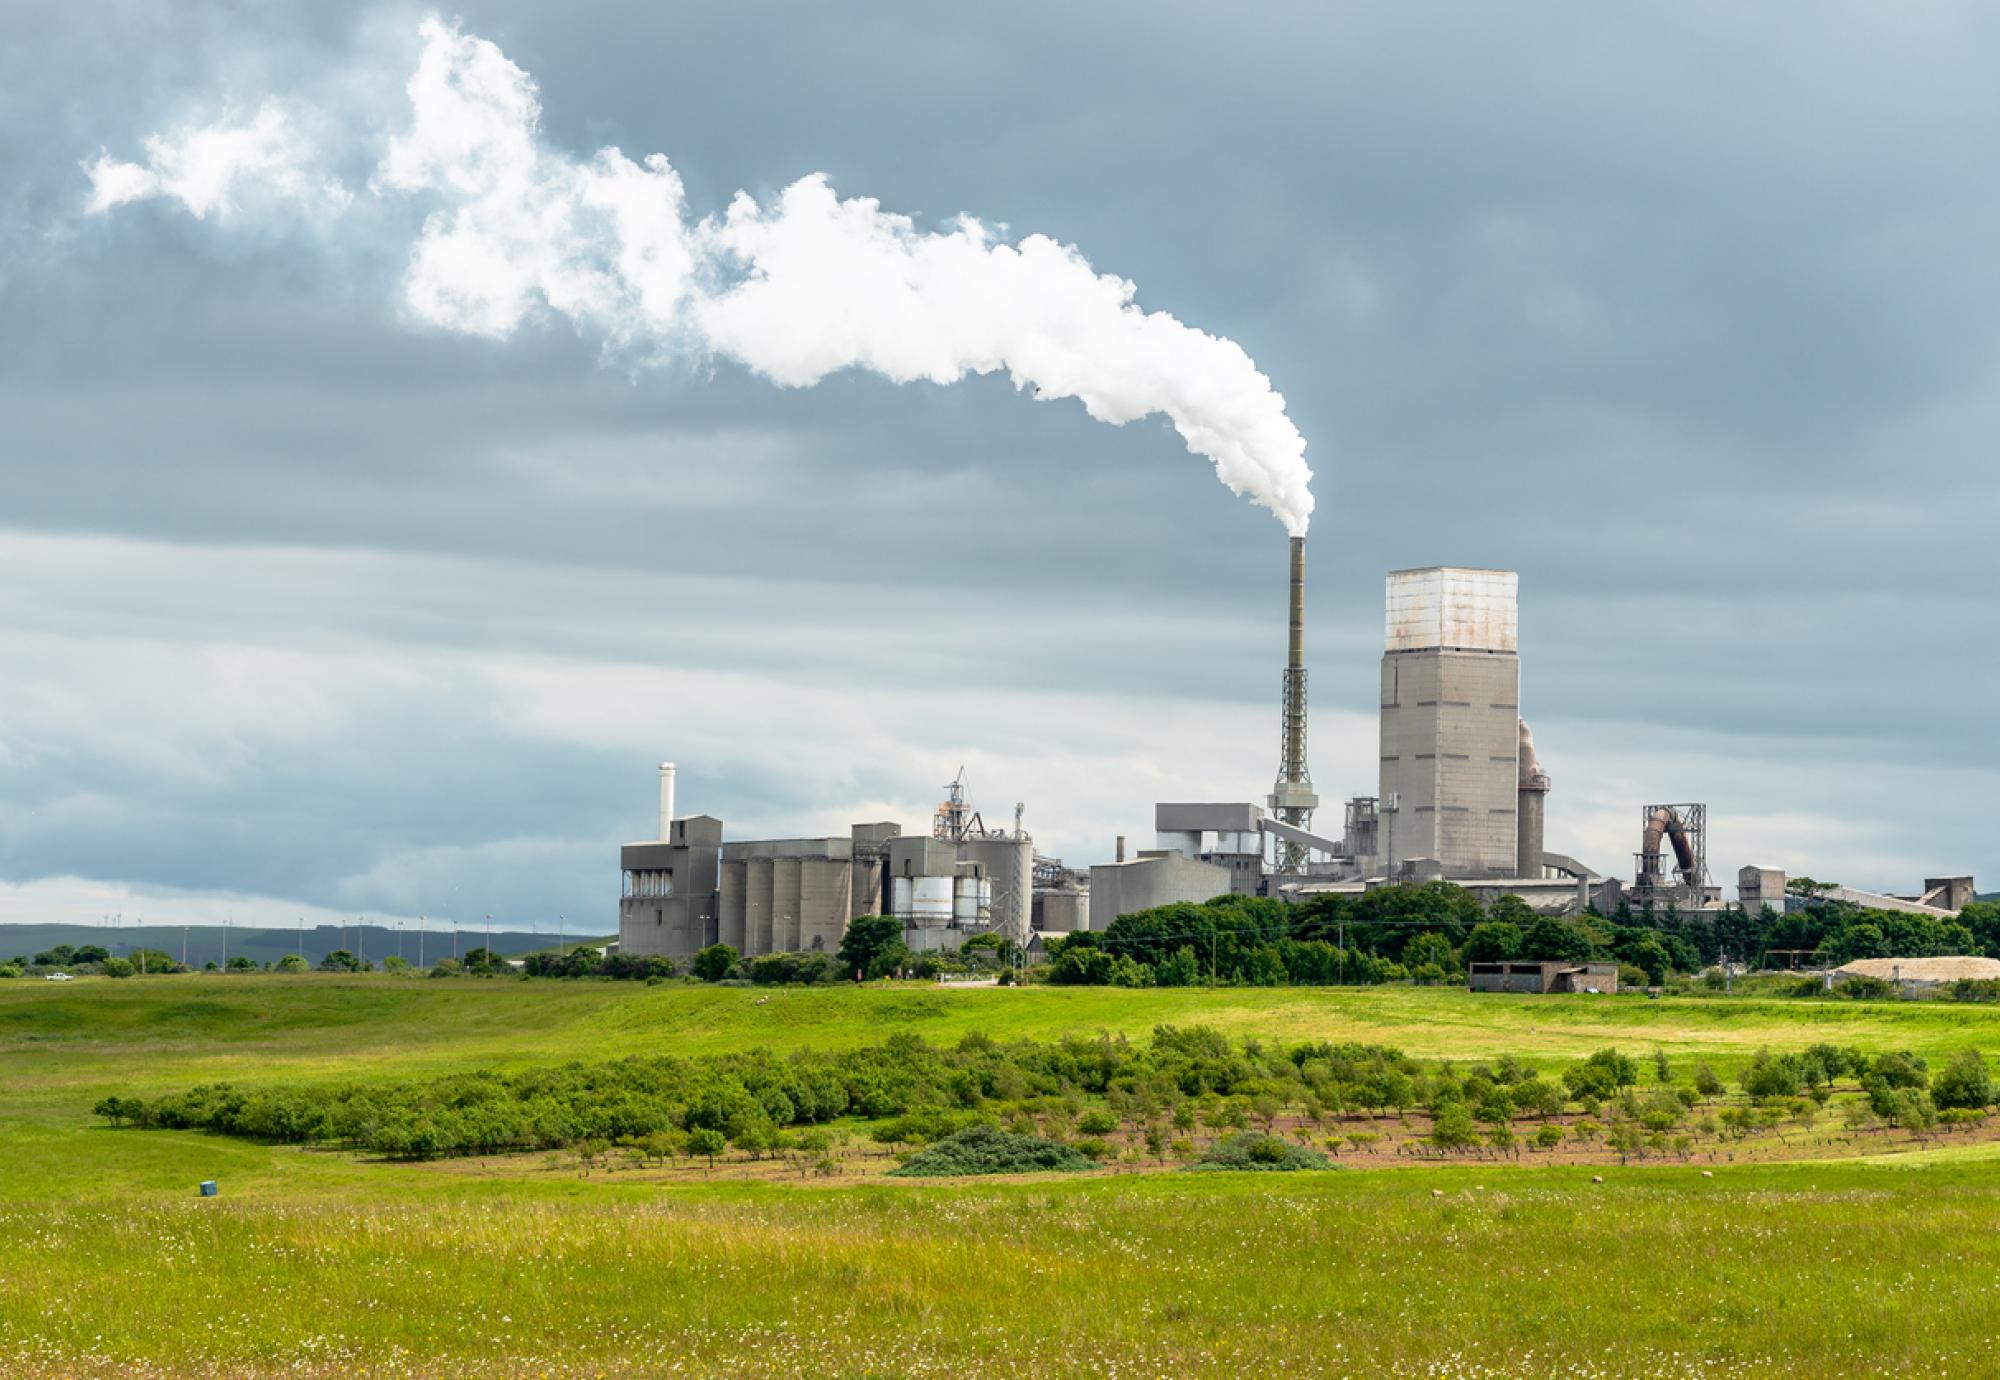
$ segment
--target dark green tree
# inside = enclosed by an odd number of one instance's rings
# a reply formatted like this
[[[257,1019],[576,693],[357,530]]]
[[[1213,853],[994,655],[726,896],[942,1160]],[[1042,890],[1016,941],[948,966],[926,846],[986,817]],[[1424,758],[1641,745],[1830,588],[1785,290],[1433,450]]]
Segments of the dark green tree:
[[[1461,951],[1461,958],[1467,963],[1505,961],[1519,956],[1523,939],[1523,930],[1514,923],[1498,920],[1490,920],[1476,925],[1468,935]]]
[[[903,930],[902,922],[893,916],[857,916],[849,922],[837,953],[844,975],[859,972],[870,977],[875,974],[878,961],[892,955],[892,950],[902,948]]]
[[[700,950],[692,960],[691,971],[694,976],[705,982],[717,982],[729,976],[736,966],[739,956],[733,947],[725,943],[719,943]]]
[[[1588,960],[1593,956],[1593,946],[1589,935],[1576,925],[1561,918],[1543,916],[1538,918],[1523,932],[1519,954],[1525,959],[1541,961],[1551,960],[1577,962]]]
[[[1982,1109],[1996,1102],[1993,1086],[1984,1058],[1976,1051],[1966,1050],[1955,1056],[1945,1068],[1935,1075],[1932,1082],[1932,1100],[1937,1108]]]

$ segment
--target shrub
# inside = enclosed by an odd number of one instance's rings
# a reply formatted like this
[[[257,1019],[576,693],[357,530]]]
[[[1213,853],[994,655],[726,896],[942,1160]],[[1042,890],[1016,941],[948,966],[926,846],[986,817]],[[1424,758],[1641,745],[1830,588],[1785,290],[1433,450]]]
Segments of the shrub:
[[[705,982],[716,982],[728,977],[735,968],[738,960],[738,953],[731,945],[719,943],[700,950],[693,958],[691,970],[694,976]]]
[[[1804,1082],[1802,1061],[1795,1055],[1772,1056],[1767,1049],[1759,1049],[1740,1079],[1744,1092],[1753,1098],[1787,1097],[1796,1096]]]
[[[1096,1168],[1094,1161],[1081,1150],[1044,1137],[1003,1131],[987,1123],[968,1127],[915,1154],[890,1175],[898,1177],[943,1177],[1048,1172],[1077,1172]]]
[[[105,976],[115,978],[130,977],[136,973],[136,967],[128,960],[121,957],[112,957],[102,961],[101,968]]]
[[[1325,1154],[1271,1135],[1251,1132],[1239,1132],[1224,1138],[1207,1149],[1191,1168],[1197,1170],[1239,1170],[1284,1172],[1332,1168],[1332,1162]]]
[[[1863,974],[1858,974],[1839,981],[1832,991],[1839,997],[1856,1000],[1892,1000],[1899,995],[1897,988],[1887,980]]]
[[[1991,1078],[1983,1058],[1977,1051],[1966,1050],[1954,1057],[1949,1065],[1935,1076],[1932,1083],[1932,1100],[1939,1109],[1981,1109],[1993,1103],[1995,1099]]]
[[[20,978],[23,974],[23,969],[18,965],[11,963],[0,964],[0,979],[7,979]]]
[[[1117,1128],[1117,1118],[1107,1110],[1098,1107],[1086,1113],[1078,1123],[1078,1130],[1087,1135],[1100,1136],[1108,1134]]]

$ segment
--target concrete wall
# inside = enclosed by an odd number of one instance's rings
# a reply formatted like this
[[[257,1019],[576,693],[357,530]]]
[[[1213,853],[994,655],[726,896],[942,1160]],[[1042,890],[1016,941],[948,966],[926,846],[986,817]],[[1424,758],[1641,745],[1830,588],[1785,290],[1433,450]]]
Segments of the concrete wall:
[[[1385,813],[1383,832],[1388,871],[1410,858],[1436,858],[1448,877],[1501,877],[1515,874],[1518,860],[1519,660],[1514,653],[1433,649],[1385,653],[1381,668],[1380,795]]]
[[[1228,869],[1188,858],[1175,850],[1163,853],[1145,852],[1133,861],[1094,865],[1090,870],[1090,917],[1093,928],[1106,929],[1118,916],[1169,904],[1185,902],[1200,903],[1231,892],[1231,875]]]

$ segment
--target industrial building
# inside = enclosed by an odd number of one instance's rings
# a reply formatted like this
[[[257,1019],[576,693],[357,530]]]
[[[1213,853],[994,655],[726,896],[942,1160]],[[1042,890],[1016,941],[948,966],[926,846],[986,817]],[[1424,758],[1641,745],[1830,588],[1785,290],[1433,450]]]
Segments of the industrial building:
[[[1087,927],[1088,894],[1060,860],[1036,858],[1017,804],[1014,829],[989,829],[965,800],[962,771],[934,815],[931,835],[905,835],[897,822],[854,823],[844,835],[725,841],[723,821],[707,814],[681,818],[675,814],[675,766],[661,764],[659,839],[626,844],[621,850],[620,951],[685,959],[714,943],[726,943],[746,957],[781,952],[834,952],[854,916],[888,914],[904,921],[906,944],[915,952],[955,949],[974,934],[995,932],[1025,945],[1037,909],[1047,905],[1068,928]]]
[[[837,950],[848,921],[857,915],[880,914],[888,845],[900,834],[900,826],[892,823],[855,824],[846,836],[721,843],[717,934],[707,942],[725,942],[744,954]]]
[[[1845,903],[1868,909],[1893,911],[1942,919],[1956,916],[1962,908],[1977,899],[1975,880],[1971,874],[1925,879],[1923,891],[1914,897],[1870,892],[1843,886],[1818,887],[1809,895],[1791,893],[1786,871],[1769,866],[1751,865],[1738,870],[1738,897],[1741,908],[1752,913],[1767,905],[1782,914],[1821,901]]]
[[[672,765],[662,766],[659,839],[624,847],[619,943],[630,952],[686,957],[719,940],[747,955],[834,949],[855,915],[893,914],[914,952],[956,948],[974,933],[998,933],[1026,947],[1033,936],[1106,928],[1122,914],[1233,893],[1301,897],[1437,880],[1465,887],[1486,904],[1511,894],[1545,915],[1609,912],[1623,902],[1689,916],[1714,915],[1724,903],[1709,868],[1707,806],[1699,801],[1642,805],[1629,885],[1548,846],[1551,783],[1523,713],[1518,574],[1506,570],[1432,566],[1388,572],[1385,582],[1375,793],[1346,799],[1338,833],[1313,827],[1320,803],[1307,762],[1307,671],[1304,660],[1304,542],[1289,545],[1287,645],[1281,686],[1279,768],[1265,801],[1161,802],[1154,809],[1155,846],[1128,858],[1122,836],[1112,861],[1078,871],[1036,854],[1017,803],[1012,828],[989,828],[966,800],[962,769],[936,808],[929,835],[905,835],[894,822],[861,823],[826,837],[725,842],[721,819],[674,816]],[[1923,914],[1952,915],[1974,896],[1971,877],[1929,878],[1918,896],[1892,897],[1839,888],[1830,899]],[[1739,873],[1739,902],[1746,908],[1797,905],[1779,869],[1752,866]]]
[[[1469,989],[1480,992],[1563,993],[1613,994],[1618,990],[1618,965],[1610,962],[1586,962],[1511,960],[1468,964]]]
[[[1434,567],[1390,573],[1387,584],[1385,649],[1381,665],[1379,802],[1383,870],[1393,875],[1407,859],[1434,859],[1451,878],[1520,876],[1517,820],[1522,729],[1517,631],[1517,575],[1513,572]]]
[[[1305,669],[1302,662],[1303,552],[1296,542],[1292,549],[1287,660],[1281,708],[1280,773],[1264,808],[1247,802],[1174,802],[1155,805],[1156,848],[1090,871],[1093,927],[1148,906],[1228,892],[1299,896],[1443,879],[1470,888],[1487,901],[1509,893],[1550,914],[1616,904],[1622,884],[1545,845],[1546,802],[1552,786],[1521,713],[1517,575],[1513,572],[1437,566],[1391,572],[1385,584],[1385,632],[1381,674],[1378,792],[1347,800],[1338,837],[1310,827],[1317,804],[1305,758]]]

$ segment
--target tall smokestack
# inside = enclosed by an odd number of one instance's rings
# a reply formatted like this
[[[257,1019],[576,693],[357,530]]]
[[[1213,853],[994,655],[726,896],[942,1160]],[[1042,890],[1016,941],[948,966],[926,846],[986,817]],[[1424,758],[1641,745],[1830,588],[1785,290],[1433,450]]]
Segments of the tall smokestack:
[[[675,764],[671,762],[662,762],[659,767],[660,785],[660,816],[659,839],[664,842],[670,839],[675,803]]]
[[[1309,828],[1317,801],[1306,762],[1307,740],[1307,676],[1303,658],[1305,548],[1304,537],[1293,536],[1290,542],[1289,631],[1287,663],[1284,674],[1281,715],[1281,762],[1269,803],[1278,820],[1302,829]],[[1307,850],[1303,844],[1287,841],[1280,845],[1277,863],[1281,872],[1296,873],[1305,869]]]

